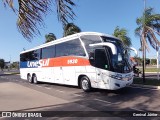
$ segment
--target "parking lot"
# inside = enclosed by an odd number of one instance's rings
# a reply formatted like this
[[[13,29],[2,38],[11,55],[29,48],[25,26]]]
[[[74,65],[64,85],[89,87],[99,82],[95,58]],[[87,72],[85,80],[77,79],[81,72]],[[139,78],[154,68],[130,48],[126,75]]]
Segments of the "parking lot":
[[[94,89],[88,93],[83,92],[82,90],[76,87],[44,83],[36,84],[31,84],[24,80],[20,79],[19,75],[0,75],[0,90],[1,88],[0,95],[1,95],[0,100],[0,111],[57,111],[72,111],[69,113],[58,113],[59,117],[62,115],[78,117],[83,113],[76,113],[76,111],[87,111],[82,115],[93,117],[117,117],[114,119],[121,117],[123,115],[132,116],[132,112],[160,111],[160,104],[159,100],[160,98],[160,94],[159,90],[150,88],[132,87],[134,86],[127,87],[120,90],[115,91],[105,90]],[[91,115],[92,111],[102,111],[107,113],[101,114],[97,112]],[[54,113],[46,113],[45,115],[54,117]],[[116,114],[112,111],[119,111],[120,113]],[[131,113],[127,113],[128,111],[132,111]],[[110,114],[111,110],[113,114]],[[158,117],[154,118],[158,120]],[[125,118],[120,118],[123,119]]]

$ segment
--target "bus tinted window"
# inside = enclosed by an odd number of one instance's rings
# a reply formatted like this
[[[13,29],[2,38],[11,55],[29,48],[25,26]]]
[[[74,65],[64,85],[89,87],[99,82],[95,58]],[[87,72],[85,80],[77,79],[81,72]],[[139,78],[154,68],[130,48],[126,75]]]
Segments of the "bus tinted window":
[[[20,57],[20,61],[25,61],[38,60],[40,59],[40,49],[32,51],[25,53],[21,54]]]
[[[42,59],[48,58],[52,58],[55,57],[55,46],[53,45],[54,46],[50,46],[43,48],[42,49]]]
[[[21,54],[20,55],[20,61],[24,62],[22,61],[28,61],[26,60],[27,54],[25,53]]]
[[[106,56],[105,50],[103,49],[96,49],[95,52],[95,65],[98,69],[99,68],[103,69],[108,70],[109,66],[109,64],[108,60]]]
[[[100,37],[95,35],[85,35],[80,37],[83,42],[85,45],[85,47],[88,53],[91,53],[89,52],[93,51],[93,47],[90,47],[89,44],[101,43],[102,42]]]
[[[76,56],[85,56],[85,53],[83,48],[79,39],[74,39],[76,40],[73,40],[62,43],[56,45],[56,57],[65,56],[75,55]]]

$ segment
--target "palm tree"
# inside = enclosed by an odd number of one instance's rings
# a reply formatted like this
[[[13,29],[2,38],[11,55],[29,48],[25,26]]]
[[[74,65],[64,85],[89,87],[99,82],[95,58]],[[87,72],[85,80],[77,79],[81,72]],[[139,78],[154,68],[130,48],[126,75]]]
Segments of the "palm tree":
[[[141,47],[137,50],[139,50],[139,58],[140,56],[140,52],[142,52],[142,48]]]
[[[50,42],[56,40],[56,36],[52,33],[48,33],[50,34],[46,34],[45,37],[46,41],[45,39],[45,43]]]
[[[125,44],[123,45],[130,47],[132,45],[130,37],[128,37],[127,32],[127,30],[123,28],[120,29],[119,26],[117,26],[114,31],[113,36],[117,37],[121,40],[123,40],[121,41]]]
[[[153,8],[149,8],[145,9],[144,15],[142,17],[138,18],[137,18],[136,22],[138,26],[135,30],[135,35],[139,36],[140,38],[141,43],[141,47],[147,49],[149,52],[149,47],[147,41],[149,41],[150,45],[155,49],[157,50],[158,48],[159,45],[160,47],[160,43],[156,37],[155,32],[158,35],[160,35],[160,14],[154,14],[153,12]]]
[[[147,42],[148,40],[150,44],[155,50],[156,48],[157,52],[160,45],[160,43],[157,39],[155,34],[160,35],[160,14],[154,14],[153,12],[153,8],[147,8],[147,9],[145,8],[144,12],[142,17],[138,18],[137,18],[136,22],[138,26],[135,30],[135,35],[139,36],[140,38],[141,46],[143,53],[143,81],[145,84],[145,72],[144,72],[146,61],[145,63],[146,53],[146,48],[149,52],[149,47]],[[144,3],[146,2],[145,0]]]
[[[68,23],[68,24],[64,26],[64,31],[63,36],[66,36],[70,35],[81,32],[81,29],[77,26],[72,23]]]
[[[35,35],[40,34],[39,28],[37,27],[45,25],[44,24],[43,21],[43,16],[47,14],[47,11],[50,11],[52,0],[18,0],[18,11],[13,4],[13,0],[2,0],[2,3],[3,1],[5,7],[7,6],[11,7],[13,11],[17,14],[18,14],[17,26],[22,35],[28,40],[30,41]],[[58,20],[62,22],[63,25],[65,25],[68,23],[68,19],[69,19],[73,20],[75,15],[72,9],[73,6],[75,6],[75,3],[70,0],[55,0],[55,3],[54,3],[56,6]]]

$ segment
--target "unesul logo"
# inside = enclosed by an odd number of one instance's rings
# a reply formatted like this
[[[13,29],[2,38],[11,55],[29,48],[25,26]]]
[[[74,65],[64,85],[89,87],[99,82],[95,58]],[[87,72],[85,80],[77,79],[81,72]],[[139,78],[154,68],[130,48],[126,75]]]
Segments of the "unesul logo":
[[[46,60],[33,61],[30,62],[29,60],[27,63],[27,67],[31,67],[30,68],[34,67],[38,68],[36,67],[42,67],[50,65],[49,64],[50,59],[44,59]]]

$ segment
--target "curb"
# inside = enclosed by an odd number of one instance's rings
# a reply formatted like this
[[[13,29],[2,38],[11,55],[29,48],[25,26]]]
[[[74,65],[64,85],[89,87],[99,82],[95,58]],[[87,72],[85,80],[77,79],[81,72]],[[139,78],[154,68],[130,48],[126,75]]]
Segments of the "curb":
[[[13,71],[13,73],[5,72],[4,73],[5,75],[9,75],[20,74],[19,72],[14,73]]]
[[[160,90],[160,86],[147,85],[135,84],[133,84],[130,86],[137,87],[150,88]]]

